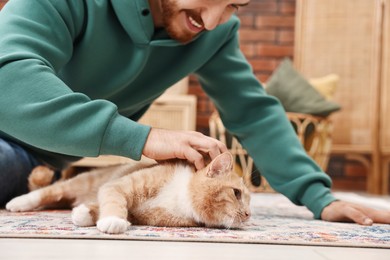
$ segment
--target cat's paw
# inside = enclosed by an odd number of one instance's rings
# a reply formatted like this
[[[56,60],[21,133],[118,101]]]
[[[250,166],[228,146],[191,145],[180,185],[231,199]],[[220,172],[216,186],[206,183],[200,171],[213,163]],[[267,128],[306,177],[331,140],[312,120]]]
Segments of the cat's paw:
[[[54,171],[48,167],[47,166],[39,165],[32,170],[28,178],[28,186],[30,191],[36,190],[40,188],[45,187],[51,184],[55,175]]]
[[[97,222],[97,226],[98,230],[105,233],[114,234],[118,234],[123,233],[127,230],[130,225],[130,224],[127,220],[114,216],[109,216],[111,217],[106,217],[101,219]]]
[[[6,204],[6,209],[13,212],[20,212],[27,211],[35,209],[39,206],[40,200],[40,196],[38,192],[31,192],[31,193],[20,196],[13,199]]]
[[[89,208],[83,204],[80,205],[72,209],[72,221],[74,225],[82,227],[92,226],[95,224]]]

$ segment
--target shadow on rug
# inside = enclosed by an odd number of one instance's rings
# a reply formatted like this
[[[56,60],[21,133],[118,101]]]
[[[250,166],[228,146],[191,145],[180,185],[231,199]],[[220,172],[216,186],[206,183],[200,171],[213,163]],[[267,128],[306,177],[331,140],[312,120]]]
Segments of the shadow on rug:
[[[252,218],[246,226],[241,229],[235,230],[199,228],[170,228],[143,226],[131,226],[125,234],[119,235],[109,235],[101,233],[94,227],[84,228],[74,226],[71,221],[70,211],[58,210],[18,213],[12,213],[0,209],[0,238],[57,238],[80,239],[110,239],[133,240],[180,241],[205,242],[216,242],[272,244],[354,247],[390,248],[390,225],[361,226],[348,223],[331,223],[312,219],[312,214],[304,207],[295,206],[280,194],[253,194],[252,203]],[[365,198],[352,194],[338,194],[344,199],[349,199],[355,202],[361,200],[365,204],[389,207],[389,202],[384,200],[372,198]]]

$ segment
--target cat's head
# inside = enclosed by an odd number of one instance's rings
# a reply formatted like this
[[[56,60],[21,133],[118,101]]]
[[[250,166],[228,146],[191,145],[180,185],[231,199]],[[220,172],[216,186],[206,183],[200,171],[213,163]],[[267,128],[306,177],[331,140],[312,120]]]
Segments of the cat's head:
[[[194,207],[200,217],[200,219],[207,227],[214,227],[237,228],[250,218],[250,193],[241,177],[233,171],[233,156],[229,153],[223,153],[215,158],[210,164],[203,169],[195,173],[190,186],[192,201]]]

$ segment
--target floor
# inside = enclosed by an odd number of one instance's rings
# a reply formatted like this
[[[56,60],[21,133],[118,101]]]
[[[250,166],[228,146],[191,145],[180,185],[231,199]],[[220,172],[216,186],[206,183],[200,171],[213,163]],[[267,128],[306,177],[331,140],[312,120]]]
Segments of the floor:
[[[247,244],[207,243],[171,242],[155,242],[143,241],[101,240],[41,239],[0,239],[0,245],[1,259],[8,260],[8,259],[17,260],[25,259],[54,260],[59,259],[86,260],[88,259],[99,260],[113,259],[117,260],[126,259],[157,259],[161,260],[168,259],[200,259],[204,260],[211,259],[222,259],[226,260],[233,259],[244,259],[281,260],[286,259],[290,260],[299,259],[322,260],[338,260],[342,259],[365,260],[369,259],[382,260],[390,260],[390,251],[382,249],[355,248],[290,246]]]
[[[299,259],[322,260],[338,260],[342,259],[365,260],[369,259],[382,260],[390,260],[390,250],[386,249],[334,247],[298,246],[255,244],[214,243],[172,242],[134,241],[114,240],[42,239],[0,239],[0,260],[6,260],[10,259],[15,260],[27,259],[52,260],[62,259],[83,260],[91,259],[96,260],[116,259],[114,260],[129,259],[157,259],[162,260],[167,259],[171,260],[182,259],[222,259],[227,260],[232,259],[236,260],[241,259],[282,260],[286,259],[290,260]],[[383,198],[390,199],[390,197],[384,197]]]

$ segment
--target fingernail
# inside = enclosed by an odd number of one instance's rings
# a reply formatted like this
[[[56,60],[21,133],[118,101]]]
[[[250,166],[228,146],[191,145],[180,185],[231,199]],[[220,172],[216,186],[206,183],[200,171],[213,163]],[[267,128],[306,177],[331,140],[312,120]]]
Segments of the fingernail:
[[[372,225],[373,224],[373,220],[369,218],[365,218],[363,222],[364,225]]]

